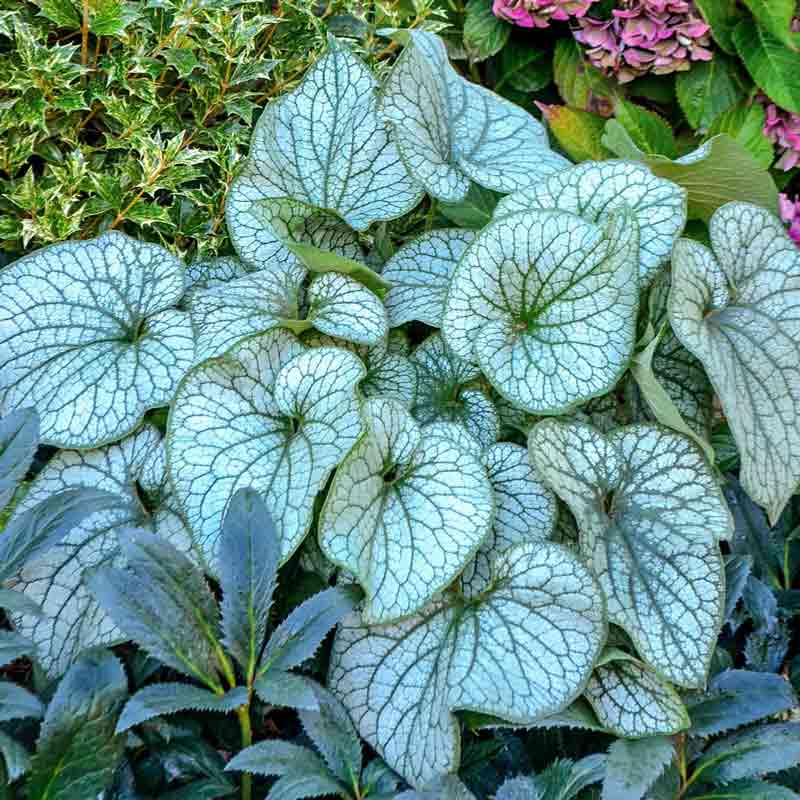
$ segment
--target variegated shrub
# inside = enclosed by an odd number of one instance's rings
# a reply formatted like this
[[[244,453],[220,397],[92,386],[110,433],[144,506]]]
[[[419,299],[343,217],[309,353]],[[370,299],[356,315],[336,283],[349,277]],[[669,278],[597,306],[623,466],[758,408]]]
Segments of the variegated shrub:
[[[108,491],[117,499],[3,578],[24,597],[8,612],[49,675],[65,673],[87,647],[134,639],[159,654],[169,651],[149,598],[127,602],[122,595],[158,573],[161,555],[191,582],[209,620],[218,613],[197,569],[222,582],[226,643],[253,682],[277,566],[295,557],[362,594],[359,604],[340,624],[332,647],[326,700],[288,673],[259,688],[268,703],[298,706],[351,727],[411,786],[420,790],[460,766],[460,713],[493,725],[538,726],[576,722],[631,740],[680,734],[689,724],[685,693],[704,688],[726,604],[722,550],[734,527],[709,439],[711,422],[724,414],[739,452],[743,489],[775,520],[800,482],[800,255],[771,210],[736,202],[720,206],[710,218],[710,248],[687,229],[687,191],[635,160],[571,163],[549,147],[545,129],[532,115],[461,76],[433,32],[388,31],[405,48],[382,82],[338,39],[293,92],[271,102],[256,125],[248,160],[229,190],[226,219],[238,255],[184,266],[158,246],[111,233],[36,251],[0,271],[0,404],[7,415],[36,410],[43,443],[61,448],[33,481],[11,522],[58,492],[85,486]],[[244,490],[274,521],[277,536],[261,586],[244,565],[258,554],[258,532],[251,518],[247,557],[233,569],[226,525],[246,513],[232,501]],[[455,228],[440,215],[477,187],[503,195],[482,228]],[[230,764],[240,771],[277,775],[275,758],[320,758],[253,745]],[[315,789],[344,795],[347,773],[332,756]],[[187,675],[206,675],[218,654],[203,644],[197,673],[182,656],[161,658]],[[206,691],[200,707],[230,711],[241,696],[213,699]],[[408,221],[399,250],[390,234],[398,217]],[[247,631],[229,618],[232,613],[251,614]],[[170,714],[167,697],[148,699]]]

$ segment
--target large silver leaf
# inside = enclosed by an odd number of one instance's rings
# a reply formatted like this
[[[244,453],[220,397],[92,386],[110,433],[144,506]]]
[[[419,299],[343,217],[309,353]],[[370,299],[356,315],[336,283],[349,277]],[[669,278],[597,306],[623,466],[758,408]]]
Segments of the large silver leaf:
[[[184,295],[184,266],[158,245],[137,242],[117,232],[109,232],[94,240],[69,242],[48,246],[21,259],[0,272],[0,403],[7,411],[33,406],[39,415],[42,443],[86,449],[117,440],[135,430],[146,410],[167,405],[194,357],[194,338],[188,315],[173,308]]]
[[[476,235],[474,231],[451,228],[428,232],[408,242],[384,265],[382,276],[392,284],[385,299],[390,326],[395,327],[416,319],[436,328],[441,328],[446,292],[455,266]]]
[[[245,340],[220,358],[211,360],[193,369],[180,386],[169,421],[167,442],[170,470],[181,507],[213,571],[224,512],[238,488],[251,487],[261,494],[281,534],[281,553],[284,560],[300,545],[311,523],[314,500],[332,470],[356,442],[362,431],[356,389],[366,372],[358,357],[340,348],[324,347],[308,349],[290,332],[278,329]]]
[[[606,634],[604,602],[599,586],[586,567],[570,552],[549,542],[516,546],[497,557],[492,585],[482,597],[467,605],[458,600],[437,602],[400,624],[368,627],[355,617],[341,625],[332,652],[328,686],[341,698],[363,738],[413,786],[422,787],[440,773],[456,770],[460,752],[459,724],[452,712],[462,709],[487,713],[522,725],[563,709],[583,690]]]
[[[553,538],[557,516],[556,497],[542,482],[533,469],[525,447],[503,441],[489,447],[482,456],[494,492],[495,512],[492,530],[462,575],[462,590],[465,595],[473,596],[484,590],[490,583],[493,562],[497,555],[520,543],[542,541]]]
[[[246,266],[236,257],[225,256],[200,259],[193,261],[186,266],[186,290],[183,300],[183,305],[187,304],[195,294],[204,290],[219,286],[244,275],[248,272]]]
[[[529,437],[530,456],[540,475],[567,504],[577,520],[580,533],[580,549],[598,578],[607,596],[609,620],[626,629],[642,657],[660,674],[679,686],[703,686],[722,619],[724,599],[724,570],[718,543],[732,532],[732,518],[713,475],[697,447],[688,439],[653,425],[629,426],[607,436],[587,425],[546,420],[536,424]]]
[[[739,202],[723,205],[712,216],[709,228],[713,251],[692,240],[681,239],[675,247],[669,304],[670,324],[683,345],[702,362],[720,400],[741,456],[741,481],[748,494],[766,509],[773,525],[800,481],[800,254],[777,217],[758,207]]]
[[[470,386],[481,378],[480,370],[471,363],[460,358],[446,345],[440,333],[434,333],[417,347],[412,356],[418,372],[418,389],[415,403],[412,409],[413,416],[423,425],[434,422],[453,422],[462,424],[473,437],[485,448],[498,440],[500,429],[499,418],[493,402],[486,391],[479,386]]]
[[[243,261],[259,268],[271,261],[295,263],[295,258],[284,245],[285,240],[304,242],[351,257],[357,255],[357,239],[350,229],[364,230],[374,221],[395,219],[413,208],[421,198],[421,188],[408,175],[390,138],[387,125],[377,112],[377,82],[367,67],[335,38],[329,37],[328,52],[316,62],[297,89],[266,107],[254,131],[249,158],[230,188],[226,208],[230,236]]]
[[[97,603],[84,584],[84,571],[119,562],[118,531],[129,526],[145,527],[166,539],[183,552],[195,556],[190,534],[176,512],[165,470],[163,445],[155,428],[146,427],[117,444],[91,451],[60,451],[32,483],[28,493],[15,511],[17,515],[61,491],[78,487],[89,487],[107,491],[120,497],[116,508],[90,515],[59,543],[26,565],[13,585],[42,608],[44,615],[19,615],[14,618],[18,631],[35,642],[40,663],[50,675],[60,675],[71,665],[81,650],[98,645],[105,645],[125,638]]]
[[[639,288],[645,287],[655,276],[658,270],[669,258],[675,242],[685,226],[687,211],[686,191],[670,181],[656,177],[645,165],[635,162],[610,160],[602,162],[585,162],[553,175],[545,181],[502,199],[494,211],[495,219],[508,214],[531,209],[558,209],[572,212],[592,222],[603,223],[612,212],[628,206],[632,211],[642,234],[639,245]]]
[[[355,575],[366,592],[365,619],[371,622],[386,622],[415,613],[458,576],[488,534],[494,510],[491,484],[479,459],[450,435],[450,426],[420,428],[401,402],[379,397],[364,403],[363,414],[368,431],[339,466],[318,523],[320,545],[326,556]]]
[[[366,374],[360,385],[360,390],[365,397],[383,396],[393,398],[408,404],[413,403],[416,397],[418,378],[416,365],[408,358],[405,337],[402,331],[393,331],[386,337],[373,346],[369,347],[311,331],[303,337],[303,342],[309,346],[329,346],[340,347],[351,351],[360,358],[366,369]]]
[[[459,202],[466,196],[471,179],[487,188],[506,193],[531,185],[548,175],[570,166],[567,160],[549,149],[545,130],[537,120],[521,108],[493,93],[462,78],[450,64],[444,42],[435,34],[418,29],[393,34],[408,42],[385,83],[382,98],[382,110],[392,126],[399,151],[411,174],[420,181],[431,195],[445,202]]]
[[[596,667],[584,693],[602,725],[615,735],[628,738],[639,738],[657,735],[672,735],[688,728],[690,724],[688,712],[677,692],[644,665],[629,657],[612,659]]]
[[[633,350],[638,299],[637,278],[638,228],[630,210],[623,210],[608,219],[605,230],[566,211],[529,211],[506,216],[485,227],[457,265],[446,300],[443,329],[446,342],[460,358],[476,360],[495,389],[519,408],[535,413],[560,414],[593,397],[606,393],[624,373]]]

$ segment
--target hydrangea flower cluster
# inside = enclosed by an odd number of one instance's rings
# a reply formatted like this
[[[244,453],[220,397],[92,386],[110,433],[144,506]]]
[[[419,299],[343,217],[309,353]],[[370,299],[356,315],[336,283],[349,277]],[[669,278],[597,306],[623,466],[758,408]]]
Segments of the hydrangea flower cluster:
[[[584,17],[591,5],[598,0],[494,0],[493,7],[493,15],[525,28],[541,28],[548,27],[551,20],[564,21],[572,17]]]
[[[800,198],[791,199],[788,195],[781,193],[779,196],[779,208],[781,219],[788,224],[788,235],[800,246]]]
[[[663,74],[690,69],[690,61],[711,60],[710,41],[710,29],[700,15],[693,3],[686,0],[624,0],[608,20],[599,20],[589,17],[578,20],[581,29],[574,32],[575,38],[588,48],[587,54],[592,64],[608,74],[614,74],[622,84],[647,73]]]
[[[800,115],[780,109],[775,104],[767,102],[765,109],[766,114],[763,132],[772,143],[779,149],[780,157],[774,167],[787,171],[798,165],[800,161]]]

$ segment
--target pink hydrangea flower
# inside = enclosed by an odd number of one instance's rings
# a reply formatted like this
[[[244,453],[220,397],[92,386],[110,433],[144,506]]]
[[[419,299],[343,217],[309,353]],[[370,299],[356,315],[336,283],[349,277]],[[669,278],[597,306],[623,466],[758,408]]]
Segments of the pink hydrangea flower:
[[[551,20],[564,21],[572,17],[581,17],[585,15],[592,4],[595,0],[493,0],[493,12],[495,16],[504,19],[524,28],[541,28],[548,27]]]
[[[788,232],[789,236],[800,246],[800,199],[796,198],[792,200],[786,194],[782,193],[779,196],[779,208],[781,219],[789,225]]]
[[[588,16],[578,20],[580,29],[573,32],[576,40],[585,45],[590,62],[608,74],[614,74],[622,84],[647,73],[663,74],[690,69],[690,61],[711,59],[709,26],[703,20],[693,3],[687,0],[623,0],[620,7],[613,10],[611,19],[601,21]]]
[[[779,150],[780,157],[775,166],[785,171],[792,169],[800,162],[800,115],[780,109],[775,105],[767,101],[765,121],[763,132]]]

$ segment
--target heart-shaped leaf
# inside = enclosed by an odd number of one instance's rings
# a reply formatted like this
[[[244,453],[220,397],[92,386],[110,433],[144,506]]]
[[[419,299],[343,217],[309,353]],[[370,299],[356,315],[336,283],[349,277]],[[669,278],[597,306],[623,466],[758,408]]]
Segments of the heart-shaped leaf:
[[[364,618],[371,622],[383,622],[413,614],[457,577],[489,532],[494,508],[491,486],[481,461],[448,435],[449,425],[420,429],[401,402],[383,398],[367,400],[362,410],[368,430],[338,468],[319,519],[319,543],[328,558],[356,575],[366,593]]]
[[[455,266],[476,235],[473,231],[451,228],[428,232],[408,242],[384,265],[382,276],[392,284],[385,298],[390,327],[396,327],[412,320],[417,320],[437,328],[441,327],[446,292]]]
[[[741,456],[741,481],[748,494],[766,509],[773,525],[800,481],[800,254],[777,217],[756,206],[731,202],[713,213],[709,228],[713,251],[693,240],[681,239],[675,249],[669,307],[671,325],[682,344],[703,363],[721,403]]]
[[[641,663],[629,658],[614,658],[595,668],[584,694],[592,706],[599,721],[606,729],[618,736],[628,738],[638,738],[659,735],[672,735],[689,727],[690,722],[687,710],[676,691]]]
[[[191,537],[176,510],[166,476],[163,447],[156,429],[146,427],[115,445],[85,452],[60,451],[34,481],[11,521],[30,508],[62,491],[79,487],[95,487],[119,498],[114,506],[88,516],[59,542],[27,563],[12,585],[43,609],[43,615],[25,614],[14,615],[14,621],[19,632],[36,643],[39,662],[50,675],[61,675],[84,648],[113,643],[125,638],[87,590],[84,580],[84,572],[108,564],[121,563],[116,530],[129,526],[145,526],[187,553],[195,553]]]
[[[158,245],[137,242],[113,230],[94,240],[51,245],[21,259],[0,272],[0,399],[8,411],[33,406],[39,415],[42,442],[68,448],[89,448],[116,441],[135,430],[146,410],[169,404],[179,381],[194,360],[194,337],[188,315],[173,308],[184,295],[184,266]]]
[[[456,770],[459,756],[459,726],[453,712],[460,709],[478,711],[523,724],[565,708],[583,689],[606,635],[604,600],[599,586],[586,567],[564,548],[548,543],[517,545],[496,558],[494,578],[486,593],[468,605],[454,596],[426,607],[419,615],[393,625],[366,627],[357,616],[341,625],[332,650],[329,685],[343,702],[363,738],[412,785],[420,788],[440,774]]]
[[[480,379],[482,373],[476,366],[458,357],[446,344],[440,333],[435,333],[422,342],[413,353],[412,359],[417,368],[418,380],[418,389],[412,412],[414,417],[423,425],[433,422],[453,422],[461,424],[485,448],[497,441],[499,434],[499,418],[492,400],[480,386],[469,386]]]
[[[669,259],[674,243],[686,224],[687,203],[686,191],[671,181],[656,177],[647,167],[637,162],[611,160],[602,162],[585,162],[551,176],[544,182],[530,187],[501,200],[494,212],[495,218],[520,211],[538,209],[558,209],[574,213],[589,221],[601,224],[614,212],[626,207],[632,211],[640,230],[647,233],[641,236],[639,244],[639,283],[641,288],[649,284],[659,269]]]
[[[180,385],[168,425],[167,447],[176,495],[208,563],[215,565],[222,520],[230,499],[238,488],[251,487],[261,494],[280,532],[282,561],[288,558],[301,543],[311,524],[314,499],[330,474],[362,433],[356,388],[366,372],[358,357],[340,348],[321,347],[308,349],[288,331],[278,329],[245,340],[220,357],[194,368]]]
[[[186,290],[183,300],[184,305],[197,293],[229,282],[248,273],[248,269],[238,258],[226,256],[194,260],[186,266]]]
[[[699,451],[688,439],[651,425],[630,426],[607,436],[587,425],[544,420],[534,427],[528,440],[531,458],[540,475],[568,505],[580,529],[580,550],[599,579],[608,600],[609,620],[627,630],[642,657],[660,674],[679,686],[703,686],[717,636],[722,623],[724,570],[717,541],[730,536],[733,521],[714,477]]]
[[[626,208],[607,219],[605,230],[572,214],[559,211],[522,212],[504,217],[487,226],[470,246],[455,269],[445,305],[443,330],[446,342],[461,359],[475,359],[497,391],[520,408],[535,413],[562,413],[587,400],[606,393],[622,376],[633,351],[637,305],[638,228],[632,213]]]
[[[230,234],[239,255],[248,264],[258,268],[272,261],[294,263],[297,257],[284,246],[284,241],[297,241],[352,257],[358,255],[357,238],[350,229],[364,230],[374,221],[395,219],[413,208],[421,198],[421,188],[409,177],[377,108],[377,82],[367,67],[331,35],[327,54],[318,60],[295,91],[269,104],[259,119],[253,135],[249,159],[233,183],[227,199],[226,212]]]
[[[449,63],[444,42],[431,32],[410,29],[392,34],[408,43],[388,77],[382,96],[382,111],[391,123],[399,151],[411,174],[437,199],[450,203],[462,201],[468,192],[470,179],[487,188],[506,193],[528,186],[569,165],[567,160],[549,149],[544,127],[527,112],[492,92],[461,77]]]
[[[490,446],[481,456],[494,492],[495,514],[491,532],[479,549],[474,559],[466,568],[462,576],[462,591],[469,596],[476,596],[491,583],[492,563],[496,556],[516,544],[546,540],[553,537],[557,516],[556,497],[542,482],[533,469],[526,448],[505,441]]]

